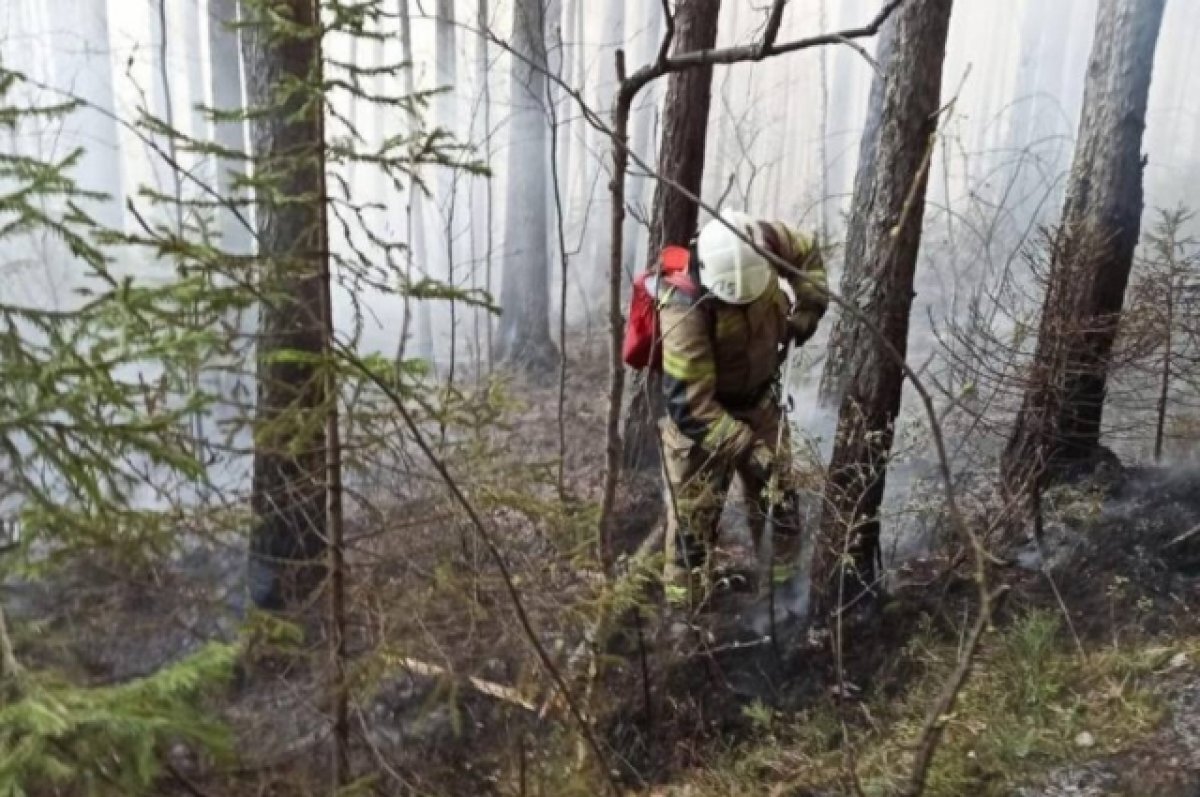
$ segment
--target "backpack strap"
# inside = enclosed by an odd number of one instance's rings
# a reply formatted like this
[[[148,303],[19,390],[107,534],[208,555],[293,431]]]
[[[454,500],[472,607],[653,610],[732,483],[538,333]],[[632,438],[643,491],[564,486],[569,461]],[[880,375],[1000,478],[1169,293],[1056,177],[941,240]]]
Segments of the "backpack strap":
[[[714,353],[716,349],[716,316],[714,299],[699,281],[699,260],[694,241],[690,247],[672,246],[665,247],[660,257],[661,283],[673,289],[672,296],[668,301],[693,307],[705,316]]]

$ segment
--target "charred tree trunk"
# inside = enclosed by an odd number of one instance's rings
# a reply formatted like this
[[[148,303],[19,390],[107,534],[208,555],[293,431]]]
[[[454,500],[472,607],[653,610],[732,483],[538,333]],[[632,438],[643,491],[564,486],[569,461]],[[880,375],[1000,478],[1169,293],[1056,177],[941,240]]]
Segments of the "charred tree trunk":
[[[1033,365],[1025,395],[1002,462],[1002,478],[1011,495],[1022,495],[1036,482],[1038,487],[1101,462],[1100,436],[1109,362],[1140,230],[1144,201],[1142,147],[1151,77],[1165,0],[1100,0],[1076,153],[1070,177],[1059,235],[1053,251]]]
[[[518,0],[514,5],[511,98],[513,109],[510,124],[512,135],[508,165],[508,184],[501,301],[503,313],[499,327],[499,358],[509,367],[538,379],[551,376],[559,356],[550,336],[549,161],[551,154],[546,109],[547,57],[543,0]]]
[[[326,447],[324,431],[329,396],[321,361],[325,348],[328,239],[324,219],[324,174],[323,103],[308,103],[307,94],[293,89],[298,82],[307,85],[320,78],[321,38],[311,34],[319,25],[315,0],[289,0],[286,4],[272,3],[272,11],[289,16],[287,31],[271,19],[257,0],[243,6],[248,25],[242,32],[249,104],[256,112],[250,128],[256,175],[272,182],[271,189],[258,192],[255,209],[260,261],[259,282],[263,297],[258,346],[258,402],[255,429],[252,505],[254,521],[250,546],[250,596],[262,608],[281,609],[310,595],[321,582],[326,546]],[[312,198],[298,203],[295,197]]]
[[[666,181],[677,183],[696,195],[701,194],[712,86],[712,66],[705,66],[671,74],[664,106],[663,130],[657,168],[664,179],[658,182],[655,192],[648,253],[653,259],[665,245],[687,245],[697,230],[699,210],[695,202],[669,185]],[[638,472],[654,471],[660,464],[656,422],[665,414],[660,373],[647,372],[635,385],[625,433],[625,469]],[[721,0],[681,0],[676,9],[676,53],[712,49],[716,43]]]
[[[878,329],[881,335],[872,334],[859,319],[843,311],[834,330],[834,344],[823,378],[823,395],[839,400],[839,420],[826,488],[822,551],[833,554],[845,550],[847,533],[854,542],[851,551],[869,581],[878,557],[879,515],[896,418],[900,407],[903,383],[902,359],[905,355],[931,153],[935,138],[943,62],[953,0],[914,0],[900,7],[881,43],[883,77],[877,77],[854,195],[842,292]],[[841,571],[832,555],[819,562],[814,581],[819,591],[828,587],[830,575]]]

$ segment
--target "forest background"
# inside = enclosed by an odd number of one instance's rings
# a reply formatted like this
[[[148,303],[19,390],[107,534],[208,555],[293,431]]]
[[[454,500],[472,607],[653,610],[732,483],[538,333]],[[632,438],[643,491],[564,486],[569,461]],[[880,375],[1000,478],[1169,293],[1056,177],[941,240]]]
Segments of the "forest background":
[[[710,758],[725,746],[835,719],[835,741],[796,740],[835,757],[777,764],[793,782],[855,781],[865,740],[892,732],[847,721],[847,683],[870,678],[910,744],[865,753],[866,793],[913,793],[1023,774],[1001,748],[981,772],[932,768],[936,751],[981,731],[945,725],[980,654],[1002,673],[1006,646],[1068,640],[1105,686],[1172,662],[1193,644],[1181,630],[1096,659],[1070,606],[1050,570],[1074,566],[1045,533],[1111,517],[1113,489],[1050,478],[1059,429],[1040,427],[1022,407],[1082,403],[1069,376],[1082,365],[1045,342],[1116,338],[1103,360],[1103,442],[1127,465],[1126,489],[1164,501],[1195,466],[1195,223],[1188,212],[1200,110],[1190,88],[1200,16],[1188,3],[1147,0],[824,2],[340,2],[15,0],[0,10],[4,430],[0,503],[7,535],[0,783],[11,792],[287,789],[530,793],[643,788],[699,766],[701,787],[737,793]],[[847,675],[840,625],[812,646],[775,625],[807,614],[807,579],[770,606],[730,610],[758,633],[750,644],[695,619],[683,646],[661,621],[651,580],[659,506],[653,437],[638,429],[649,389],[611,359],[629,281],[658,247],[705,220],[690,192],[710,210],[739,207],[819,234],[843,302],[793,370],[794,424],[819,553],[839,550],[858,504],[877,502],[891,586],[934,581],[906,617],[926,635],[859,640],[869,662],[903,645],[914,672]],[[1121,321],[1078,304],[1061,285],[1102,283],[1113,268],[1088,247],[1128,229],[1131,214],[1143,230]],[[1011,587],[1005,545],[1055,589],[1050,606],[1021,601],[991,647],[984,639]],[[1122,214],[1109,232],[1078,242],[1069,199],[1085,184]],[[724,673],[770,672],[714,710],[694,672],[717,663]],[[1094,685],[1070,683],[1069,745],[1112,718],[1099,709],[1084,721]],[[1120,692],[1132,728],[1153,732],[1150,692]],[[812,687],[832,680],[832,713],[813,719]],[[1191,539],[1173,515],[1157,533],[1176,549]],[[1054,738],[1029,744],[1051,765],[1069,757]],[[1110,604],[1132,576],[1122,570],[1096,585]],[[891,377],[846,387],[861,362]],[[698,49],[720,53],[715,69],[685,56]],[[1133,745],[1133,729],[1104,749],[1115,754]],[[816,584],[833,565],[818,554]]]

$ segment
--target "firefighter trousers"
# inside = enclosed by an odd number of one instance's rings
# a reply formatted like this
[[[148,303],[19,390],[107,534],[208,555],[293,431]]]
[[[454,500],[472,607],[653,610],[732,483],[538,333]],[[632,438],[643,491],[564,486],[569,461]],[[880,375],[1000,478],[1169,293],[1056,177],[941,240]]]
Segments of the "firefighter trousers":
[[[723,461],[686,437],[670,419],[664,419],[660,426],[663,444],[663,469],[667,523],[665,539],[665,580],[673,584],[689,573],[700,578],[702,584],[711,585],[718,526],[734,477],[741,481],[741,505],[757,554],[762,548],[762,536],[772,500],[776,501],[773,542],[775,563],[791,563],[798,552],[800,528],[793,502],[780,501],[783,495],[792,493],[790,448],[786,428],[775,465],[778,474],[779,494],[772,497],[762,479],[743,463]],[[737,419],[748,424],[758,438],[774,449],[779,439],[780,425],[783,421],[780,408],[773,402],[744,413],[733,413]]]

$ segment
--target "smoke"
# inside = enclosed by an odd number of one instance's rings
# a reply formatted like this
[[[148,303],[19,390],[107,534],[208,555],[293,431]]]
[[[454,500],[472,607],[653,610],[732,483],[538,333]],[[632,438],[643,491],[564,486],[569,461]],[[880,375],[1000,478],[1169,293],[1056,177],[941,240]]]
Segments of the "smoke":
[[[945,71],[945,112],[931,164],[929,203],[909,349],[911,362],[934,380],[951,370],[940,333],[973,317],[999,339],[1012,339],[1023,327],[1019,307],[1035,307],[1038,287],[1025,259],[1040,226],[1056,221],[1078,119],[1096,0],[958,0],[954,14]],[[868,59],[849,47],[834,47],[823,70],[816,51],[716,71],[704,189],[706,202],[739,204],[758,216],[780,218],[814,230],[822,217],[829,219],[832,284],[836,286],[848,199],[858,164],[874,70]],[[458,27],[439,31],[432,16],[413,16],[412,79],[416,90],[454,83],[429,121],[464,134],[475,158],[491,155],[490,209],[477,182],[425,174],[431,192],[418,230],[406,230],[404,209],[411,200],[364,164],[343,175],[357,200],[376,206],[367,216],[383,237],[421,246],[415,276],[448,277],[452,268],[457,287],[477,286],[498,295],[503,261],[520,261],[504,231],[516,209],[501,200],[524,173],[508,156],[523,134],[510,125],[515,105],[508,82],[512,59],[497,45],[479,70],[476,1],[450,2]],[[164,116],[157,72],[165,65],[175,122],[197,136],[216,135],[192,110],[213,102],[218,79],[230,77],[230,65],[213,60],[213,0],[166,0],[168,62],[157,64],[155,3],[13,0],[0,9],[0,58],[131,123],[140,107]],[[1147,205],[1153,209],[1188,200],[1200,171],[1200,92],[1192,91],[1199,60],[1200,6],[1170,2],[1159,48],[1147,133]],[[602,343],[606,307],[593,285],[608,228],[603,206],[607,147],[572,102],[560,97],[556,110],[571,270],[566,309],[574,342]],[[1,143],[32,154],[87,149],[77,173],[82,184],[112,195],[96,214],[118,227],[131,223],[122,204],[143,186],[169,190],[171,179],[131,132],[104,113],[83,111],[59,126],[19,129]],[[614,51],[623,43],[634,60],[655,52],[648,32],[663,29],[658,3],[626,3],[620,15],[610,3],[566,0],[552,38],[554,68],[598,105],[608,105],[597,86],[611,87]],[[392,279],[337,289],[335,315],[340,332],[363,351],[393,356],[399,344],[405,306]],[[8,290],[32,306],[60,307],[76,299],[71,255],[44,242],[29,241],[1,256]],[[824,342],[810,342],[794,391],[796,442],[815,465],[828,461],[837,422],[815,399]],[[889,515],[901,519],[897,551],[926,532],[912,505],[929,484],[929,441],[918,434],[892,464],[886,501]],[[445,301],[429,308],[426,356],[446,363],[453,338],[459,355],[479,367],[486,361],[486,326],[479,311],[460,312],[454,329]],[[370,69],[406,57],[391,29],[381,47],[331,39],[328,57]],[[371,142],[410,123],[400,116],[353,107],[348,97],[335,95],[332,117],[357,118]],[[956,467],[971,470],[998,444],[993,429],[964,426],[966,439],[950,429]],[[750,41],[761,26],[761,16],[740,3],[725,3],[721,19],[721,44]],[[826,24],[833,29],[862,24],[878,9],[872,0],[844,0],[826,6]],[[660,92],[638,106],[633,123],[644,156],[656,151]],[[787,40],[818,32],[818,0],[789,7],[780,36]],[[129,255],[120,264],[131,275],[152,280],[162,264]],[[489,5],[494,35],[507,41],[511,6],[504,2]],[[650,181],[634,181],[632,216],[644,216]],[[556,315],[561,273],[552,267],[548,288],[550,313]],[[905,400],[907,428],[921,428],[910,390]],[[944,410],[968,384],[958,383],[938,395]],[[631,252],[644,248],[645,230],[632,225]],[[592,35],[619,18],[622,34]],[[556,265],[557,244],[551,231],[544,246]],[[343,251],[364,242],[348,238],[335,242]],[[218,389],[246,393],[246,384],[231,383]],[[1007,411],[1002,396],[987,412]],[[444,211],[456,208],[453,225]]]

